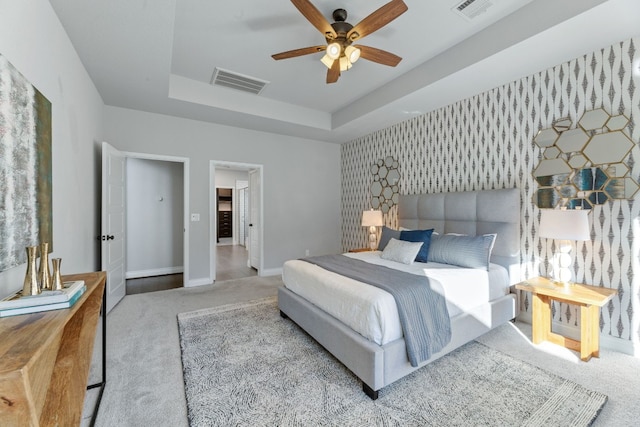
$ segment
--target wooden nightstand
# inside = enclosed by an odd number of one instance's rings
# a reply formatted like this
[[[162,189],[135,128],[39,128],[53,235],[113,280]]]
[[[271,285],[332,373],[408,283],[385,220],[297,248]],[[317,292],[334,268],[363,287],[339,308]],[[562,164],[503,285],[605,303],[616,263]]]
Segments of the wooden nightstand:
[[[522,282],[515,285],[516,289],[532,293],[532,338],[534,345],[546,340],[561,345],[572,350],[580,352],[581,360],[587,361],[592,357],[599,357],[599,319],[600,307],[604,306],[617,292],[617,290],[581,284],[573,284],[566,286],[562,284],[557,284],[549,279],[541,277],[537,277]],[[581,327],[580,342],[555,333],[551,332],[551,304],[552,300],[580,306],[580,321]]]
[[[370,248],[353,248],[355,249],[350,249],[349,252],[352,253],[363,252],[374,251]]]

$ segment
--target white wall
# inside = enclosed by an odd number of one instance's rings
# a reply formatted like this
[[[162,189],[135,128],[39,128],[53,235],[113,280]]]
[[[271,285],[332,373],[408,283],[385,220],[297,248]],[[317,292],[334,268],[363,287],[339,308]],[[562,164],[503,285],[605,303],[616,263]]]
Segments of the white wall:
[[[277,271],[286,260],[304,256],[306,248],[313,254],[335,253],[340,250],[340,145],[229,127],[208,123],[108,106],[105,109],[105,140],[121,150],[143,153],[190,157],[190,212],[201,214],[201,219],[208,217],[210,208],[209,189],[209,160],[215,160],[263,165],[264,211],[264,269]],[[190,243],[189,280],[196,282],[209,277],[210,248],[209,243],[209,221],[189,222]]]
[[[126,277],[129,278],[178,273],[183,271],[183,247],[184,207],[183,163],[143,159],[128,158],[126,168],[127,173],[126,200]]]
[[[0,51],[52,104],[52,176],[53,198],[53,256],[62,258],[62,274],[68,274],[99,270],[99,244],[96,238],[99,233],[99,146],[103,132],[102,114],[103,102],[48,1],[44,0],[22,0],[18,1],[0,0]],[[26,269],[23,265],[0,273],[0,296],[5,296],[21,288]]]
[[[215,184],[216,188],[236,188],[236,181],[249,181],[248,171],[232,170],[226,169],[221,167],[217,167],[215,174]]]

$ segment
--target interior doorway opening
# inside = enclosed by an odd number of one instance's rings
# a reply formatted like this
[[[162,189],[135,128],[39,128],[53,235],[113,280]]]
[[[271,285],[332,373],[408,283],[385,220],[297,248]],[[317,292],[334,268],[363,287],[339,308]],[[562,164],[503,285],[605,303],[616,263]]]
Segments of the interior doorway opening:
[[[211,250],[211,275],[214,281],[222,281],[259,275],[262,264],[262,191],[262,165],[215,161],[211,161],[210,167],[211,207],[210,214],[211,232],[210,244]]]
[[[102,147],[102,168],[101,235],[111,237],[101,239],[101,268],[107,272],[107,313],[128,293],[127,280],[162,275],[175,275],[181,287],[189,281],[188,258],[188,224],[185,220],[189,206],[189,159],[185,158],[120,151],[104,141]],[[146,235],[132,236],[130,231],[140,231],[140,218],[145,218],[145,224],[153,227],[145,229]],[[160,290],[157,285],[138,289],[141,292]],[[140,256],[130,258],[127,254]],[[135,246],[139,243],[146,246]],[[151,183],[152,187],[144,186]]]

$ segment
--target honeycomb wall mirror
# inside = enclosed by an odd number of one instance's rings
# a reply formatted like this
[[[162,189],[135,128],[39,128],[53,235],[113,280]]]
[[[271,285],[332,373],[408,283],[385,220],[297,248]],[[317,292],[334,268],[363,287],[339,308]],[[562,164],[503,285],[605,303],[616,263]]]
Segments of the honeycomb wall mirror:
[[[370,187],[371,197],[371,207],[374,209],[379,209],[384,213],[388,213],[391,207],[398,203],[399,193],[399,185],[400,177],[398,161],[391,156],[388,156],[383,159],[380,159],[371,166],[371,172],[373,175],[373,181]]]
[[[610,116],[602,107],[584,113],[574,129],[571,118],[562,118],[553,122],[550,128],[540,130],[533,141],[541,150],[542,158],[532,173],[538,187],[534,197],[534,203],[540,208],[553,208],[560,206],[575,209],[589,209],[613,199],[632,199],[639,189],[639,184],[629,173],[630,169],[627,164],[629,154],[636,144],[630,139],[625,130],[629,124],[629,119],[623,115]]]

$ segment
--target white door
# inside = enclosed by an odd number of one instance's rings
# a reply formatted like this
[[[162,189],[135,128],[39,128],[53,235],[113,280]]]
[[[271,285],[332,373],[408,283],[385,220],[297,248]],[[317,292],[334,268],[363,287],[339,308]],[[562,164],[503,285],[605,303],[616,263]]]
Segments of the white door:
[[[247,245],[247,238],[246,240],[248,226],[247,222],[248,218],[247,213],[247,197],[246,199],[247,188],[240,188],[238,191],[238,219],[239,217],[238,226],[238,244],[244,247],[248,246]]]
[[[260,272],[260,233],[261,229],[260,206],[260,186],[261,186],[259,170],[255,169],[249,171],[249,257],[249,266],[255,268]]]
[[[123,154],[104,141],[102,147],[102,205],[101,242],[101,269],[107,273],[107,291],[106,306],[107,314],[125,295],[125,207],[125,175],[126,171],[125,164],[126,159]]]

